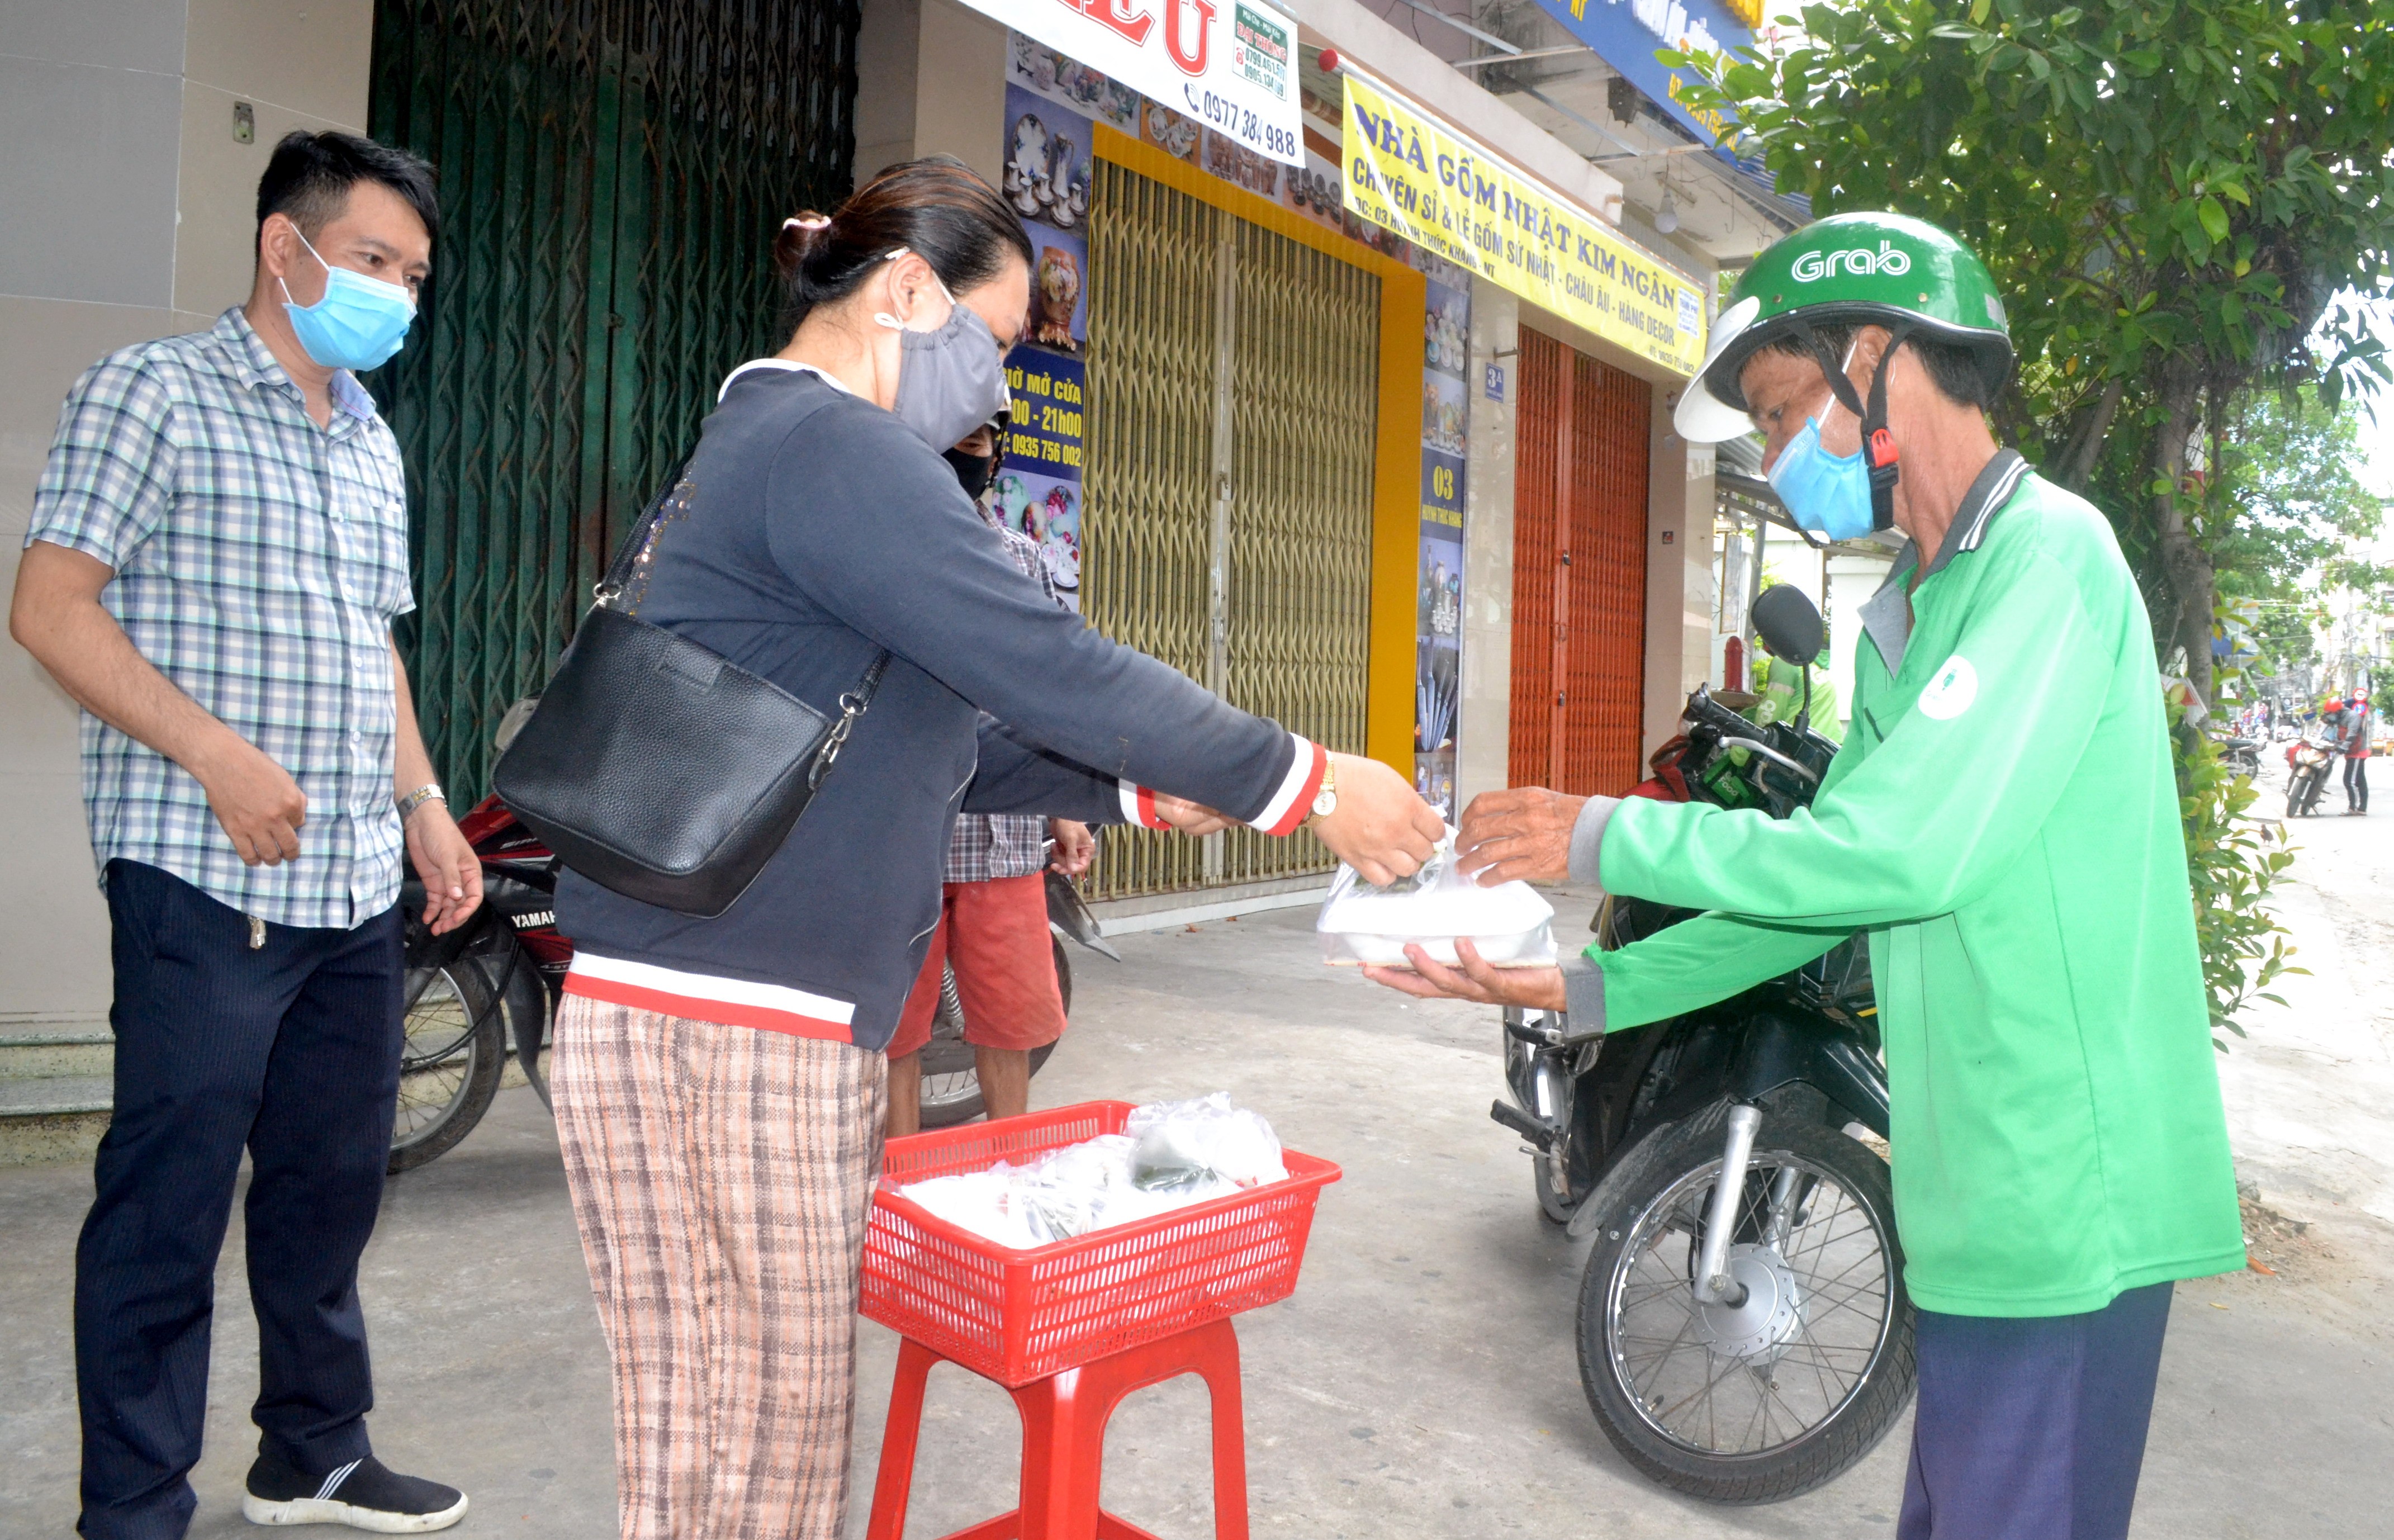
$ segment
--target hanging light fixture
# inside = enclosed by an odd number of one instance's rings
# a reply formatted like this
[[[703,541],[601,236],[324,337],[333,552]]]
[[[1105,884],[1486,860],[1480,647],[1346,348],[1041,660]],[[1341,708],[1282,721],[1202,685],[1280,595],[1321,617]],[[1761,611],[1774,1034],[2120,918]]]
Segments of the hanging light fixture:
[[[1663,198],[1654,220],[1655,228],[1664,234],[1670,234],[1676,231],[1679,225],[1679,217],[1671,186],[1666,175],[1664,182]]]

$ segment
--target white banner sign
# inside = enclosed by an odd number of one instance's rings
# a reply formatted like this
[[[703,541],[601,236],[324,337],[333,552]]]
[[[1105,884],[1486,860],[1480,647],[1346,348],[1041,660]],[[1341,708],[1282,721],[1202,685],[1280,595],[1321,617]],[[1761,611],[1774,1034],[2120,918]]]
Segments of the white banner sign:
[[[1122,83],[1258,153],[1288,165],[1303,165],[1296,61],[1297,26],[1293,19],[1259,0],[965,0],[966,5]]]

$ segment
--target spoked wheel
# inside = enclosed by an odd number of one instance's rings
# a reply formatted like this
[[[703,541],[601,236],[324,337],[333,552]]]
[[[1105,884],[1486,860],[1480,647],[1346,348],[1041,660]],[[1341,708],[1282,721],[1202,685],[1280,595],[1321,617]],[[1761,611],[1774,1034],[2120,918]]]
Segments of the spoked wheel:
[[[487,1111],[503,1076],[506,1049],[504,1015],[478,962],[461,957],[441,967],[410,967],[405,974],[404,1041],[388,1169],[393,1175],[428,1164],[460,1142]]]
[[[953,967],[943,966],[940,1004],[933,1024],[931,1041],[921,1052],[920,1123],[926,1129],[961,1124],[981,1114],[986,1105],[979,1083],[973,1047],[964,1040],[964,1018]],[[1069,1017],[1072,990],[1072,973],[1060,940],[1051,935],[1051,947],[1064,1009]],[[1029,1070],[1034,1077],[1053,1053],[1054,1043],[1032,1050]]]
[[[1728,1269],[1747,1293],[1738,1308],[1696,1301],[1693,1278],[1721,1156],[1724,1119],[1718,1109],[1657,1133],[1628,1156],[1589,1200],[1603,1216],[1581,1295],[1578,1346],[1584,1388],[1606,1435],[1634,1466],[1666,1486],[1716,1503],[1779,1501],[1823,1485],[1875,1446],[1901,1409],[1914,1383],[1913,1310],[1903,1288],[1887,1166],[1855,1140],[1817,1125],[1767,1117],[1755,1141]]]

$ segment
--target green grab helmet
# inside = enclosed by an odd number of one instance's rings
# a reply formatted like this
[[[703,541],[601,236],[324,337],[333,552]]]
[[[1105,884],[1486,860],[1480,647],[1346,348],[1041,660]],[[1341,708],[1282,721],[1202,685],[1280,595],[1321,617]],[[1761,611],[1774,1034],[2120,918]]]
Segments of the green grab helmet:
[[[2006,312],[1991,275],[1978,257],[1947,231],[1914,217],[1888,212],[1855,212],[1822,218],[1780,240],[1757,256],[1741,278],[1713,328],[1707,355],[1674,413],[1674,428],[1689,442],[1708,443],[1734,438],[1752,430],[1738,376],[1753,353],[1801,325],[1877,324],[1903,328],[1972,349],[1995,389],[2007,378],[2014,358]]]

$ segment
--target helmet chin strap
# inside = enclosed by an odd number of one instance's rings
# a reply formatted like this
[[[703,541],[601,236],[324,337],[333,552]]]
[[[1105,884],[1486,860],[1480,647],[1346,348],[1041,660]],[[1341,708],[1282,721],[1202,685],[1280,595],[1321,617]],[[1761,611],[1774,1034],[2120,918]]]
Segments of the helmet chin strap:
[[[1836,356],[1809,325],[1797,321],[1794,332],[1812,349],[1837,401],[1860,419],[1869,469],[1874,531],[1893,528],[1893,493],[1900,477],[1900,451],[1887,425],[1886,398],[1888,373],[1894,356],[1914,328],[1901,322],[1889,326],[1889,340],[1874,371],[1867,404],[1860,398]]]

